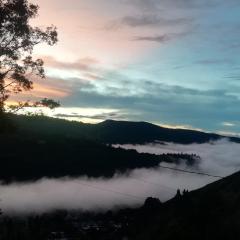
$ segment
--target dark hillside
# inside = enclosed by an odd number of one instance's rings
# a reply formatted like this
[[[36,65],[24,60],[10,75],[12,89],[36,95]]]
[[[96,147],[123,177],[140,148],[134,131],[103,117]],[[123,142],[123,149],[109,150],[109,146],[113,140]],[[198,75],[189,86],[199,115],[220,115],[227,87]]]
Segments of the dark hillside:
[[[101,139],[106,142],[115,143],[147,143],[157,141],[172,142],[185,144],[194,143],[202,143],[211,141],[218,140],[223,137],[219,135],[190,130],[164,128],[150,123],[144,122],[135,122],[119,121],[107,120],[97,125],[96,128],[101,134]]]
[[[158,141],[172,142],[185,144],[194,143],[202,143],[221,139],[223,137],[216,134],[190,130],[165,128],[146,122],[135,122],[119,121],[107,120],[98,124],[87,124],[76,122],[72,122],[64,120],[39,116],[34,117],[20,116],[11,116],[12,120],[19,130],[23,133],[29,132],[33,133],[49,135],[61,135],[69,137],[89,139],[105,143],[118,143],[122,144],[126,143],[135,144],[140,144]],[[238,138],[230,137],[229,140],[240,143],[240,139]]]
[[[45,177],[66,177],[64,176],[76,177],[86,175],[90,177],[111,177],[118,172],[125,173],[132,169],[141,168],[150,168],[157,167],[161,161],[179,163],[184,160],[189,164],[195,164],[196,156],[185,154],[165,154],[161,155],[141,154],[134,150],[117,149],[83,137],[72,137],[74,128],[74,123],[70,126],[73,132],[58,133],[50,130],[43,131],[45,121],[41,126],[40,118],[37,118],[37,123],[39,120],[39,128],[37,125],[33,126],[32,123],[37,124],[31,117],[27,132],[17,128],[15,132],[8,134],[0,134],[1,162],[0,179],[6,182],[19,181],[25,181],[36,180]],[[48,123],[56,123],[55,130],[70,122],[49,119]]]
[[[130,225],[126,230],[131,239],[137,239],[141,240],[154,239],[172,240],[177,239],[204,239],[208,240],[217,239],[240,239],[240,206],[239,202],[240,198],[240,171],[238,173],[211,184],[210,184],[203,188],[189,193],[187,192],[181,195],[177,194],[175,198],[163,204],[157,206],[151,205],[154,210],[144,207],[135,211],[135,210],[129,215]]]

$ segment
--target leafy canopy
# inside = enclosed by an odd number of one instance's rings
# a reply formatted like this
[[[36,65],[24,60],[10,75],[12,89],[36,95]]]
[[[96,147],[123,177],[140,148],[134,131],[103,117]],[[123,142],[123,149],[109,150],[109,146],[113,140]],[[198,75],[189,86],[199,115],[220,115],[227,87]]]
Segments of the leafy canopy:
[[[57,34],[56,27],[50,26],[44,29],[37,27],[32,27],[30,24],[30,20],[36,17],[39,9],[37,5],[29,3],[28,0],[0,0],[0,112],[4,112],[5,101],[10,97],[11,94],[16,94],[33,88],[33,81],[32,83],[31,78],[34,74],[44,79],[45,75],[43,66],[44,62],[40,59],[33,59],[32,54],[35,46],[41,43],[46,43],[51,46],[57,42]]]

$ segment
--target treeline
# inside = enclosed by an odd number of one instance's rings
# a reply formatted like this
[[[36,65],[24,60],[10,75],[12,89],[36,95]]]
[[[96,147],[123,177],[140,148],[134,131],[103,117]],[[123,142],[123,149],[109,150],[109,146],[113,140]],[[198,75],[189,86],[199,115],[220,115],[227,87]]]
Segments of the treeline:
[[[56,178],[68,176],[75,177],[86,175],[90,177],[112,177],[116,172],[124,173],[131,169],[142,168],[150,168],[157,167],[162,161],[177,164],[184,161],[190,165],[197,162],[197,156],[185,154],[170,154],[156,155],[144,153],[139,153],[134,150],[126,150],[118,148],[113,148],[100,143],[88,140],[56,135],[20,134],[2,134],[0,139],[1,157],[0,180],[7,182],[18,181],[24,181],[37,180],[44,177],[52,177]]]

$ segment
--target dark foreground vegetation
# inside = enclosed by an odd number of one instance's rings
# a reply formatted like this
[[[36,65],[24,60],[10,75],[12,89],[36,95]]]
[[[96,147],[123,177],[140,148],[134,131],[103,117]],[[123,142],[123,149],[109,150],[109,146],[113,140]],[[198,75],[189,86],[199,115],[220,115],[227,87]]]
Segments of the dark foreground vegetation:
[[[14,116],[11,116],[12,121],[8,120],[5,129],[9,127],[9,131],[0,133],[1,159],[0,180],[5,182],[20,181],[25,181],[36,180],[45,177],[55,178],[68,176],[75,177],[85,175],[92,177],[112,177],[116,172],[125,173],[129,170],[137,168],[150,168],[157,167],[161,162],[178,163],[185,161],[189,165],[197,163],[200,159],[195,155],[181,154],[165,154],[161,155],[145,154],[141,154],[133,150],[125,150],[118,148],[113,148],[95,140],[91,140],[82,136],[78,126],[79,125],[81,130],[81,124],[43,117],[16,117],[18,122],[18,118],[23,121],[27,128],[22,127],[16,123]],[[51,129],[52,123],[55,127]]]
[[[71,240],[79,239],[86,240],[121,240],[125,239],[140,240],[153,240],[157,239],[166,240],[184,239],[205,240],[214,240],[239,239],[240,235],[240,207],[239,203],[240,197],[240,172],[231,176],[211,184],[201,189],[192,192],[184,191],[184,193],[178,192],[174,198],[165,203],[161,203],[160,200],[153,198],[148,198],[142,207],[133,209],[124,209],[116,211],[109,211],[105,213],[88,213],[59,211],[54,213],[28,217],[10,217],[2,216],[0,222],[0,239],[8,240],[15,240],[19,239],[24,240],[64,239]]]

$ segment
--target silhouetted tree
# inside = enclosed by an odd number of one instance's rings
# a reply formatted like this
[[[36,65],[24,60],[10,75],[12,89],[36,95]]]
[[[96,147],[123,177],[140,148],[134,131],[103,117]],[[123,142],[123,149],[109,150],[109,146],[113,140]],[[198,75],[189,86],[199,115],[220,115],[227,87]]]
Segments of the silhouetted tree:
[[[158,198],[148,197],[145,201],[143,207],[148,210],[156,210],[160,208],[161,206],[162,208],[162,204],[161,202]]]
[[[46,107],[52,109],[56,109],[54,108],[60,107],[60,103],[52,99],[44,98],[43,100],[37,101],[33,103],[29,103],[29,101],[25,102],[20,102],[16,104],[10,105],[8,107],[9,110],[7,111],[10,113],[15,113],[22,109],[26,108],[37,107]]]
[[[56,27],[52,26],[42,29],[38,27],[32,27],[30,24],[30,20],[36,17],[38,13],[38,6],[34,4],[29,3],[28,0],[0,0],[0,113],[4,113],[4,105],[9,96],[14,93],[16,94],[33,88],[33,83],[31,79],[31,75],[38,75],[41,79],[45,77],[43,65],[43,61],[40,59],[33,59],[32,55],[34,47],[39,44],[44,42],[50,45],[54,45],[57,41],[57,34]]]
[[[181,193],[180,189],[177,189],[177,192],[175,196],[175,199],[181,199],[182,196]]]

